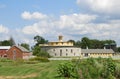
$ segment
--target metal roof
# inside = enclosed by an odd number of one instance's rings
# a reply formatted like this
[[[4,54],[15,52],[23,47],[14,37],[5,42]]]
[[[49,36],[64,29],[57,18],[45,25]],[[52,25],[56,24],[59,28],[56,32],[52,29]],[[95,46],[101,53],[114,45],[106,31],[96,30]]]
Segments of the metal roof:
[[[111,49],[81,49],[81,53],[113,53],[115,52]]]
[[[29,52],[30,51],[25,48],[21,46],[15,46],[18,47],[21,51],[25,52]]]
[[[0,49],[8,49],[6,50],[10,49],[11,46],[0,46]]]

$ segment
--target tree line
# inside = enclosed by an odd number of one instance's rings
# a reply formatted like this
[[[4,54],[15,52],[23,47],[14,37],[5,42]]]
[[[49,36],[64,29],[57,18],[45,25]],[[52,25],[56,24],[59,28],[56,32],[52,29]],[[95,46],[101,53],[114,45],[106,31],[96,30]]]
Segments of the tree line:
[[[116,42],[113,40],[101,40],[95,39],[91,39],[87,37],[83,37],[80,42],[80,40],[74,41],[76,40],[67,40],[74,43],[74,46],[81,47],[83,49],[89,48],[90,49],[105,49],[103,48],[109,49],[113,49],[114,51],[118,51],[116,46],[117,46]]]

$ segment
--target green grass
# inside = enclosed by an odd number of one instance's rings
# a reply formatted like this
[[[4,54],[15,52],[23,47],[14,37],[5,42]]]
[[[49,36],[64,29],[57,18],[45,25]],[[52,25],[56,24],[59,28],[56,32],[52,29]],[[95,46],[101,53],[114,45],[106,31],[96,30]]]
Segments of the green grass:
[[[65,62],[69,62],[68,60],[64,61],[60,61],[60,60],[58,61],[42,62],[31,64],[27,64],[22,62],[23,61],[19,62],[12,62],[14,61],[6,62],[0,62],[0,79],[7,79],[6,77],[13,77],[8,79],[21,79],[24,77],[24,79],[65,79],[63,78],[59,78],[55,76],[59,76],[57,75],[57,71],[56,71],[58,67],[59,64]],[[84,73],[88,73],[88,71],[94,72],[93,71],[97,72],[95,71],[97,70],[92,69],[92,67],[91,65],[87,65],[89,64],[84,62],[88,61],[85,59],[81,59],[80,63],[79,68],[81,71],[83,70],[83,72],[80,73],[83,74],[85,77]],[[95,62],[95,66],[96,64],[98,68],[103,67],[103,65],[101,63],[97,62]],[[118,67],[119,69],[120,67],[120,60],[114,60],[116,63]],[[90,70],[86,70],[86,69],[88,66],[91,67],[91,68]],[[94,74],[90,73],[93,75],[93,74],[95,75],[97,74],[92,73]],[[72,61],[75,62],[75,60]],[[94,79],[97,77],[93,78]],[[102,60],[101,62],[103,62]]]
[[[19,79],[21,75],[22,76],[23,76],[35,74],[36,76],[29,78],[25,78],[28,79],[56,79],[57,73],[57,71],[56,71],[59,64],[63,62],[69,62],[67,61],[52,61],[43,63],[42,62],[34,64],[23,64],[25,63],[16,65],[12,62],[0,62],[1,67],[0,68],[0,76],[4,77],[8,76],[12,76],[15,77],[13,76],[17,77],[13,79]]]

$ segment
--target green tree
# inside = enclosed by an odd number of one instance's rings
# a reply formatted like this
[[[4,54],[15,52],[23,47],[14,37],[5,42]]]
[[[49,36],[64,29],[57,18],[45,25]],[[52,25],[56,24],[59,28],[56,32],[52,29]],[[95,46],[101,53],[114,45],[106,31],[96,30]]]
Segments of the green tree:
[[[10,46],[16,45],[16,44],[13,38],[11,36],[10,39],[8,41],[10,42]]]
[[[90,45],[90,39],[86,37],[83,37],[81,41],[81,48],[85,48],[88,47],[89,49]]]
[[[120,47],[117,47],[118,52],[120,52]]]
[[[75,46],[80,47],[81,47],[81,43],[82,45],[81,40],[80,42],[79,40],[75,42]]]
[[[38,35],[37,34],[34,38],[34,42],[35,40],[37,47],[39,44],[43,44],[48,42],[48,40],[46,40],[42,37]]]
[[[1,46],[10,46],[10,41],[6,40],[5,40],[1,42]]]
[[[34,46],[33,51],[33,55],[43,57],[50,57],[50,56],[47,52],[40,50],[42,49],[38,46]]]
[[[29,44],[25,43],[22,43],[21,46],[22,46],[28,50],[30,50],[30,49],[29,46],[30,48]]]
[[[66,42],[73,42],[74,46],[75,45],[75,41],[71,39]]]

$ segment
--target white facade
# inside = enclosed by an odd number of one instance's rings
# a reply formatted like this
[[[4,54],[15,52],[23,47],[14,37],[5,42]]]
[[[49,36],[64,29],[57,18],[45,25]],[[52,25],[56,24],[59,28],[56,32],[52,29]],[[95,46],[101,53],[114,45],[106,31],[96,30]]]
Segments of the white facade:
[[[69,46],[71,47],[64,46],[66,47],[63,46],[57,47],[58,46],[54,47],[50,47],[44,46],[46,47],[41,47],[41,49],[49,53],[51,55],[49,56],[58,57],[66,57],[79,56],[81,55],[81,48],[73,47]]]

